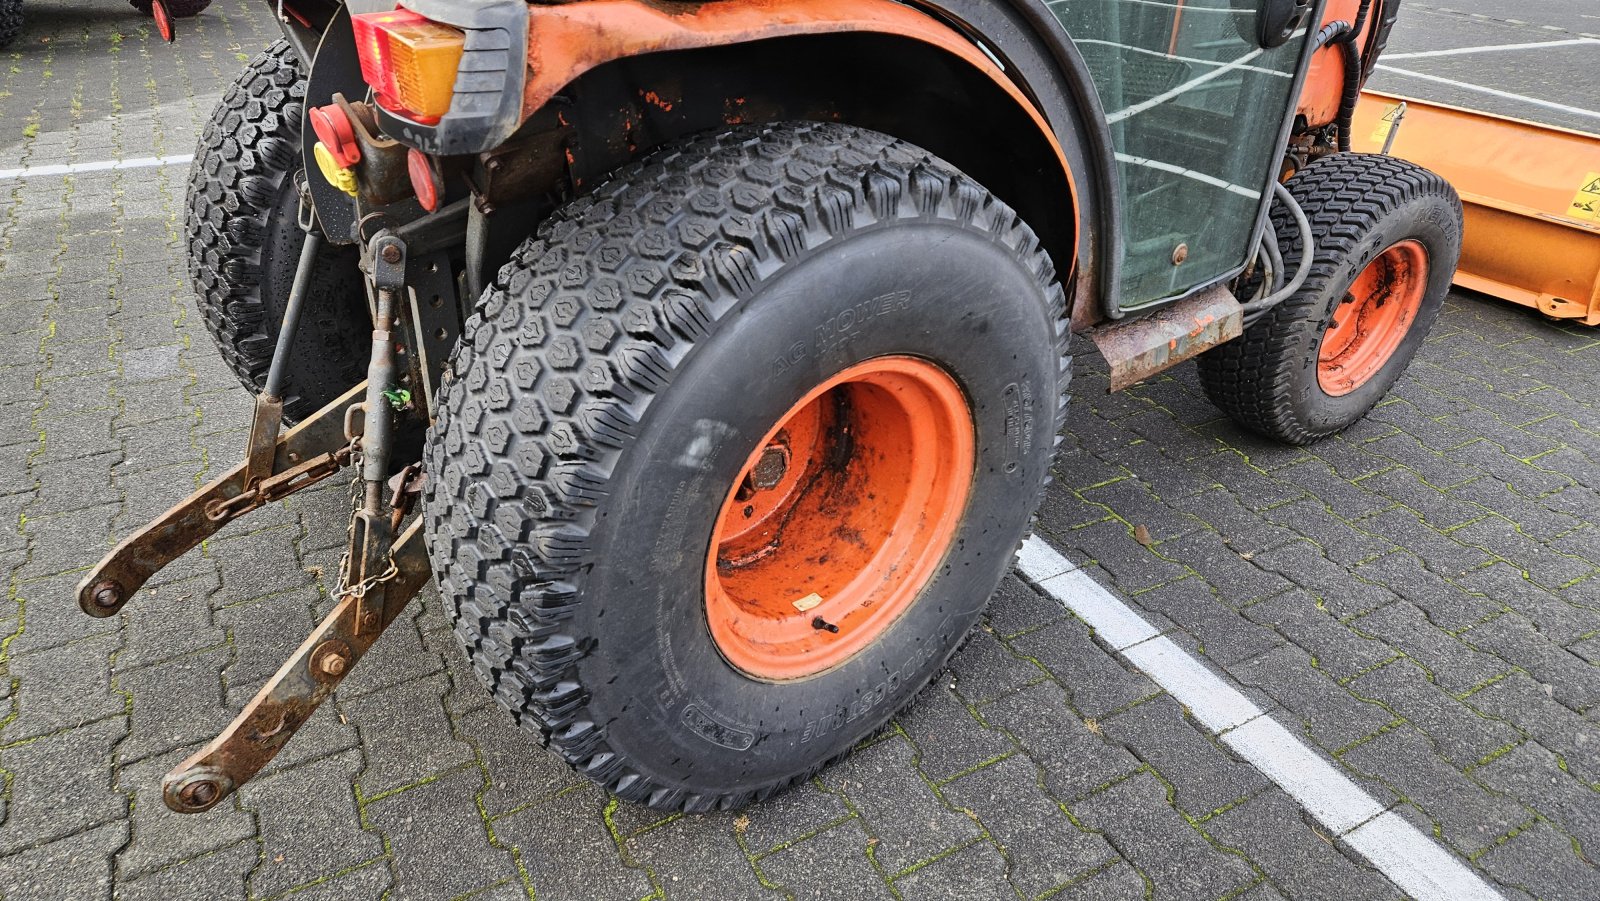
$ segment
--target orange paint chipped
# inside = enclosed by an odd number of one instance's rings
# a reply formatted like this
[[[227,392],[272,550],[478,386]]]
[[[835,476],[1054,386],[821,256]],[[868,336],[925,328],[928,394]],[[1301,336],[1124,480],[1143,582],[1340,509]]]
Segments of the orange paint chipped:
[[[640,92],[643,99],[648,103],[665,112],[669,112],[674,108],[674,104],[664,99],[655,90],[646,90]]]
[[[1430,265],[1425,247],[1416,240],[1405,240],[1389,248],[1356,277],[1343,303],[1333,311],[1333,318],[1324,335],[1318,354],[1318,381],[1324,391],[1334,397],[1349,395],[1370,381],[1387,364],[1410,331],[1426,293]]]
[[[965,395],[944,369],[918,358],[892,356],[867,361],[832,377],[802,398],[761,441],[730,490],[716,522],[705,568],[706,615],[711,634],[724,658],[749,676],[774,681],[804,678],[837,667],[873,643],[912,606],[947,555],[965,511],[975,466],[975,431]]]

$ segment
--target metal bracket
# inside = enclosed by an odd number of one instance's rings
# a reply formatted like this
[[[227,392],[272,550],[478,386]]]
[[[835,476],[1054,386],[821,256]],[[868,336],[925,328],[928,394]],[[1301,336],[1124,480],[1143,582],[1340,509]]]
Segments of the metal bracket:
[[[1217,286],[1144,317],[1126,320],[1094,330],[1089,334],[1110,366],[1110,392],[1117,392],[1194,357],[1211,348],[1242,335],[1243,309],[1226,286]]]
[[[404,240],[385,230],[367,244],[363,261],[373,299],[372,351],[357,443],[354,395],[349,395],[341,425],[353,449],[359,445],[358,493],[332,611],[223,733],[173,770],[163,780],[163,801],[176,812],[193,813],[210,809],[259,772],[297,732],[431,575],[419,517],[394,541],[415,489],[419,469],[413,465],[401,473],[392,502],[385,493],[396,424],[393,393],[400,383],[396,331],[406,286],[407,246]],[[262,482],[263,490],[278,483]]]
[[[274,441],[270,477],[251,485],[250,463],[242,462],[122,541],[83,578],[77,589],[79,605],[89,615],[102,618],[114,615],[154,574],[245,513],[320,481],[345,464],[339,453],[348,449],[343,427],[344,411],[367,391],[364,382]]]
[[[460,336],[461,324],[455,286],[448,255],[440,253],[419,259],[413,258],[409,296],[409,320],[411,328],[412,372],[424,392],[425,409],[431,418],[437,407],[436,396],[451,352]]]

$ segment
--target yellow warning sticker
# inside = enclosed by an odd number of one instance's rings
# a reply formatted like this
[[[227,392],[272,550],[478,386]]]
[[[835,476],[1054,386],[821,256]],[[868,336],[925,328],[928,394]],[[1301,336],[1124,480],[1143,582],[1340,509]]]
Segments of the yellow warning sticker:
[[[1380,118],[1371,138],[1372,143],[1381,144],[1386,141],[1396,121],[1399,112],[1401,108],[1399,104],[1386,106],[1383,114]]]
[[[1591,172],[1586,177],[1579,189],[1569,209],[1569,214],[1576,218],[1600,223],[1600,172]]]

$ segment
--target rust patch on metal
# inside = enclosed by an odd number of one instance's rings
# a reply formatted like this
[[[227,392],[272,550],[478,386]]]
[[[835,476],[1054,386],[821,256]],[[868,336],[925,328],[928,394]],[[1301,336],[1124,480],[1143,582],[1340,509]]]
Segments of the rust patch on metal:
[[[1145,317],[1121,322],[1093,330],[1089,334],[1110,365],[1110,392],[1120,391],[1242,334],[1243,319],[1242,308],[1226,286],[1218,286]]]
[[[79,606],[87,614],[101,618],[113,616],[150,577],[238,517],[269,502],[315,483],[339,468],[338,454],[346,445],[343,427],[343,409],[361,398],[364,382],[278,439],[273,454],[273,475],[252,487],[250,461],[242,462],[118,544],[79,584],[77,591]]]
[[[197,813],[210,809],[258,773],[289,741],[350,672],[383,631],[431,577],[420,517],[397,539],[392,552],[397,575],[371,589],[384,594],[384,603],[377,607],[382,619],[363,631],[358,625],[359,596],[345,596],[228,727],[205,747],[174,768],[163,780],[163,799],[169,808],[181,813]]]
[[[363,101],[349,101],[342,93],[334,93],[332,101],[343,110],[350,122],[361,156],[355,167],[358,188],[364,206],[381,207],[413,196],[407,155],[408,147],[382,133],[371,105]]]

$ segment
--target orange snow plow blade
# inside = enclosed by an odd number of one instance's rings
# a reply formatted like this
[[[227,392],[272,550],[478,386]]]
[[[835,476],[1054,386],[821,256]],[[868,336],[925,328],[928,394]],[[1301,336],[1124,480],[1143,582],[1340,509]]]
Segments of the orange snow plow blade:
[[[1382,153],[1399,116],[1400,122],[1390,153],[1437,171],[1457,188],[1465,207],[1465,235],[1456,285],[1537,309],[1549,317],[1600,325],[1600,137],[1525,121],[1368,91],[1357,108],[1353,131],[1354,150]]]

